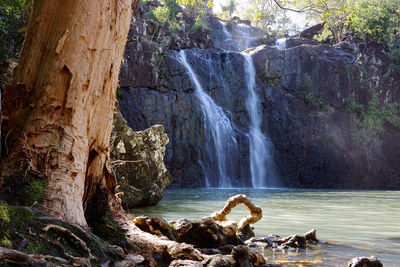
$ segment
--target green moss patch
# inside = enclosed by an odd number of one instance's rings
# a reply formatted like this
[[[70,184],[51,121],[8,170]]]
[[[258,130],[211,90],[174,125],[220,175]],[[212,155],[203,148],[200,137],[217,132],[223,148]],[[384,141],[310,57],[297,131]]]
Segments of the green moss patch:
[[[46,182],[43,180],[34,180],[27,186],[26,187],[24,191],[26,195],[27,199],[27,204],[30,205],[34,204],[35,202],[39,202],[42,198],[44,195],[44,194],[46,187]]]
[[[12,248],[18,245],[16,240],[18,239],[18,235],[15,233],[23,232],[25,229],[25,225],[31,223],[33,218],[32,213],[25,209],[20,207],[10,206],[4,203],[5,202],[0,202],[0,246],[6,247],[8,248]]]

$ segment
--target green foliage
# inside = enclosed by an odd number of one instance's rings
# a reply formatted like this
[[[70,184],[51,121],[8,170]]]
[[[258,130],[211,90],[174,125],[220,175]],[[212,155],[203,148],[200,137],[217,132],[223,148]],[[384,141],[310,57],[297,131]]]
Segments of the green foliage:
[[[24,191],[26,195],[27,202],[25,202],[29,205],[31,205],[35,203],[35,202],[39,202],[42,197],[43,197],[46,187],[46,182],[43,180],[34,180],[26,187]]]
[[[180,5],[189,5],[193,6],[197,4],[207,5],[205,6],[209,7],[212,7],[213,5],[213,1],[211,0],[177,0],[177,3]]]
[[[399,33],[400,23],[400,0],[364,0],[362,1],[357,1],[354,6],[353,12],[350,17],[351,21],[351,27],[357,35],[363,38],[368,38],[387,45],[395,57],[400,55],[400,37]]]
[[[124,99],[124,95],[123,94],[120,90],[121,89],[117,89],[117,95],[118,99],[123,100]]]
[[[227,19],[232,19],[234,11],[235,13],[237,6],[237,5],[235,0],[229,0],[229,2],[224,6],[221,5],[222,12],[226,18]]]
[[[299,91],[298,92],[298,96],[304,101],[308,104],[309,104],[314,108],[318,109],[320,111],[327,111],[331,108],[330,106],[323,98],[315,96],[313,90],[313,84],[311,78],[308,74],[304,74],[303,77],[301,87]]]
[[[19,51],[23,41],[24,34],[29,18],[29,14],[30,0],[2,0],[0,3],[0,60],[11,57],[15,57]]]
[[[384,124],[389,123],[396,127],[400,127],[400,117],[399,113],[400,103],[396,102],[391,102],[389,101],[380,106],[379,95],[375,92],[367,104],[357,104],[353,95],[345,100],[345,105],[348,110],[352,112],[357,113],[360,117],[360,123],[362,127],[365,127],[380,133],[384,131]]]
[[[147,13],[148,17],[157,21],[160,25],[153,36],[153,40],[157,42],[162,46],[166,46],[167,47],[172,39],[171,36],[178,34],[187,38],[190,33],[205,27],[206,29],[207,25],[206,20],[207,16],[205,11],[207,7],[207,3],[203,1],[198,0],[180,7],[181,1],[175,0],[163,0],[161,5]],[[186,16],[194,19],[194,24],[183,23],[184,14]]]
[[[169,32],[172,34],[176,33],[181,27],[183,14],[180,12],[180,7],[175,0],[165,0],[161,3],[164,5],[156,7],[154,10],[152,10],[147,14],[149,18],[153,19],[160,23],[162,26],[166,26]]]
[[[339,43],[350,29],[358,36],[362,38],[368,38],[386,45],[395,57],[400,55],[400,36],[397,31],[400,27],[400,0],[307,0],[294,0],[285,2],[296,6],[301,9],[305,9],[309,16],[313,17],[318,21],[325,22],[325,28],[321,35],[316,38],[320,41],[330,41],[333,43]]]
[[[10,212],[7,205],[5,203],[1,202],[0,203],[0,225],[6,224],[10,223]]]
[[[272,34],[279,36],[291,33],[297,32],[296,25],[292,23],[287,11],[282,9],[272,0],[251,0],[247,2],[246,8],[241,7],[237,11],[238,15],[242,18],[251,21],[253,25],[266,31]],[[222,12],[218,16],[227,18],[228,16]]]
[[[299,89],[298,94],[300,97],[301,98],[308,103],[312,103],[314,99],[313,90],[312,81],[309,75],[308,74],[304,74],[302,80],[302,82],[300,90]]]

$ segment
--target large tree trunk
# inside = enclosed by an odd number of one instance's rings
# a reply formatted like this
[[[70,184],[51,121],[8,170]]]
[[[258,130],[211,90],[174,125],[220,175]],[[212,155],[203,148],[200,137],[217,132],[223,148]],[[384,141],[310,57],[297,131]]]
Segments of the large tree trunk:
[[[110,174],[108,163],[109,155],[109,146],[118,77],[132,14],[132,1],[136,7],[138,0],[79,0],[57,1],[35,0],[19,65],[16,71],[13,85],[6,89],[3,98],[3,154],[0,173],[0,197],[18,204],[33,204],[27,202],[27,196],[35,196],[41,192],[40,181],[44,181],[46,186],[42,197],[32,200],[39,200],[40,208],[58,217],[86,226],[86,217],[98,216],[91,213],[91,203],[98,205],[102,203],[106,205],[116,192],[116,181]],[[100,212],[106,207],[96,208],[94,212]],[[105,200],[98,203],[98,199]]]

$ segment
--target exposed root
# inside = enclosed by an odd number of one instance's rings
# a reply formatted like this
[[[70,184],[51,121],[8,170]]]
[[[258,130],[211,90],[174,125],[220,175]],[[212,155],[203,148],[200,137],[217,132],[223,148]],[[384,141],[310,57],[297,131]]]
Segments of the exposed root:
[[[58,262],[67,264],[67,261],[65,259],[48,255],[36,254],[27,254],[20,251],[6,248],[2,247],[0,247],[0,259],[5,261],[6,262],[20,265],[31,264],[37,264],[49,266],[49,261],[56,261]],[[56,266],[55,264],[52,266]]]
[[[142,230],[158,236],[165,236],[169,239],[171,240],[175,240],[172,226],[162,218],[158,218],[156,217],[152,218],[145,216],[140,216],[138,217],[137,217],[132,220],[135,224],[137,226]]]
[[[25,248],[28,244],[28,240],[22,235],[16,232],[16,235],[20,238],[22,239],[18,246],[18,251],[20,251]]]
[[[246,195],[240,194],[242,195],[236,195],[228,199],[223,209],[220,211],[213,214],[209,217],[217,221],[227,221],[227,216],[231,211],[235,207],[240,204],[244,204],[250,213],[251,214],[241,219],[238,224],[238,231],[240,231],[246,226],[250,224],[254,224],[262,218],[262,209],[254,204]]]
[[[57,230],[58,231],[62,233],[67,235],[75,241],[74,243],[82,249],[89,255],[88,258],[90,259],[94,259],[89,248],[87,247],[85,242],[69,230],[63,227],[57,225],[49,224],[47,226],[42,229],[42,230],[46,232],[51,229]]]

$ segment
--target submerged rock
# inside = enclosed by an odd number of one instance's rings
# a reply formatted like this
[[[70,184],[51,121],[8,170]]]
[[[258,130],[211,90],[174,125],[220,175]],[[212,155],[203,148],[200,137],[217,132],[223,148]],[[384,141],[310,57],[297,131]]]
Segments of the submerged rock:
[[[348,263],[348,267],[383,267],[383,265],[380,260],[376,257],[374,256],[372,256],[368,258],[366,257],[360,257],[354,258]]]
[[[112,166],[120,186],[119,190],[123,192],[120,197],[124,206],[130,208],[137,206],[142,206],[155,205],[163,196],[164,189],[172,182],[170,176],[164,164],[165,147],[169,140],[162,125],[155,125],[144,131],[135,132],[130,129],[119,111],[115,111],[114,116],[113,135],[111,152]]]
[[[269,248],[280,249],[291,249],[296,248],[303,249],[310,246],[318,243],[319,242],[316,236],[316,230],[312,229],[303,235],[299,234],[292,235],[282,238],[280,236],[272,234],[264,237],[253,237],[246,241],[246,243],[249,247],[261,249]]]

